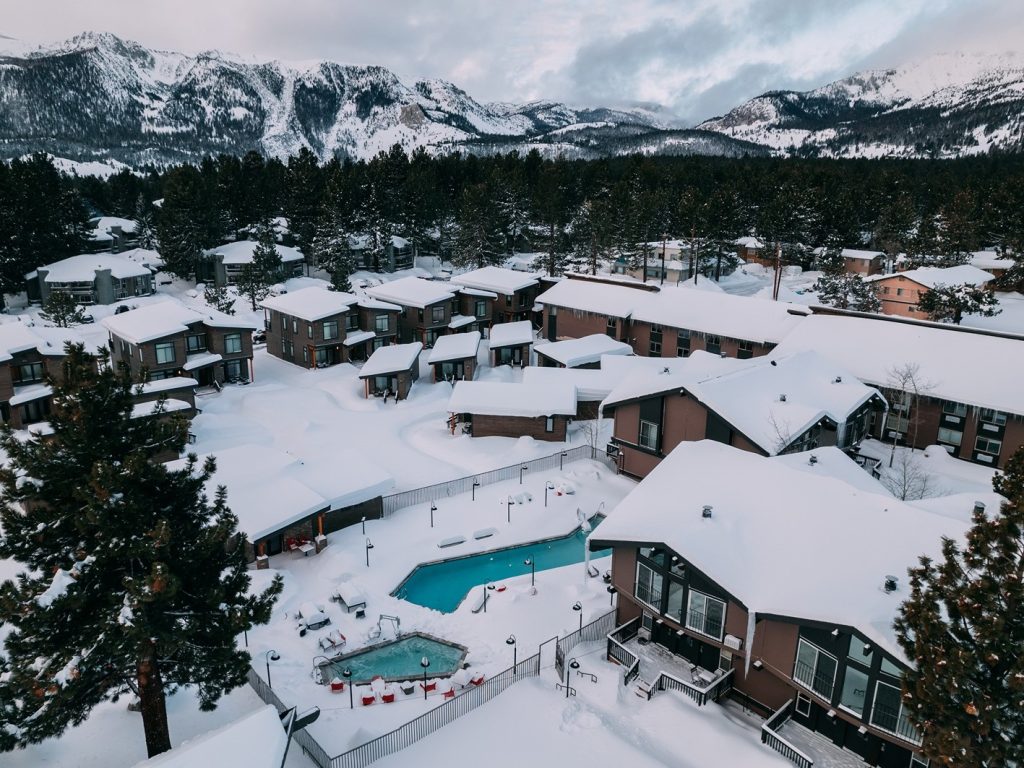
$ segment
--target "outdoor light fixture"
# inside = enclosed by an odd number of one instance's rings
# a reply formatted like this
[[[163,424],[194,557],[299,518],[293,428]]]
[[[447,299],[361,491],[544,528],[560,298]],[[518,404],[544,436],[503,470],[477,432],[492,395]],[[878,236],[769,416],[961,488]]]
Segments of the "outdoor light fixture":
[[[265,654],[267,681],[268,688],[272,688],[271,682],[270,661],[277,661],[281,658],[279,654],[276,650],[268,650]]]
[[[579,628],[581,632],[583,624],[583,620],[582,605],[578,600],[572,607],[573,610],[579,613]]]
[[[420,659],[420,664],[423,669],[423,682],[424,696],[425,702],[427,699],[427,670],[430,665],[430,660],[425,656]]]
[[[758,660],[753,661],[752,665],[755,670],[761,670],[763,667],[763,663],[760,659],[756,659]]]
[[[525,464],[520,466],[520,485],[522,485],[523,481],[523,473],[528,469],[526,465]]]
[[[564,460],[567,456],[567,452],[562,452],[560,455],[560,472],[563,468],[563,464]]]
[[[366,567],[369,567],[369,551],[374,548],[374,546],[368,537],[365,542],[366,563]]]
[[[474,478],[471,488],[471,500],[475,502],[475,489],[481,485],[481,484],[477,478]]]
[[[548,505],[548,491],[554,489],[554,483],[548,480],[545,484],[545,489],[544,504],[546,508]]]
[[[349,688],[350,696],[350,709],[354,709],[353,688],[352,689],[351,678],[353,673],[351,668],[346,667],[342,672],[342,676],[344,677]]]
[[[434,512],[437,511],[437,507],[435,503],[431,501],[430,512],[430,527],[433,528],[434,526]]]
[[[361,520],[362,532],[365,536],[365,528],[366,518],[364,515]]]
[[[535,562],[533,558],[529,558],[524,561],[524,565],[531,567],[531,587],[535,587]]]
[[[506,640],[506,644],[512,646],[513,652],[513,673],[515,676],[515,671],[517,664],[517,651],[516,638],[514,634],[511,634]]]
[[[617,588],[613,585],[608,585],[606,589],[609,594],[610,598],[610,606],[614,606],[614,597],[617,592]]]
[[[570,688],[569,684],[570,674],[570,670],[577,670],[581,667],[575,658],[571,658],[566,667],[566,676],[565,680],[566,698],[569,698],[570,694]]]
[[[506,502],[507,506],[507,521],[510,525],[511,520],[510,513],[511,507],[513,504],[513,498],[509,495]]]

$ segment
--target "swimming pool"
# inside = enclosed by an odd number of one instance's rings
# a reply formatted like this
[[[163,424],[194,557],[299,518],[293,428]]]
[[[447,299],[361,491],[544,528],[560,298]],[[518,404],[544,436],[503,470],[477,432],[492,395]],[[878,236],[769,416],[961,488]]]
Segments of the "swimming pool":
[[[351,669],[353,682],[367,682],[378,675],[388,680],[400,681],[422,677],[424,671],[419,662],[424,656],[431,662],[427,672],[430,677],[441,677],[453,674],[460,666],[467,652],[465,647],[444,641],[419,633],[413,633],[392,641],[360,650],[331,661],[326,679],[336,677],[343,680],[342,670]]]
[[[392,594],[407,601],[446,613],[455,611],[471,589],[476,586],[530,573],[530,566],[524,564],[525,559],[535,560],[537,572],[583,562],[585,555],[585,543],[588,533],[578,529],[567,536],[417,566]],[[604,517],[596,516],[589,521],[592,528],[599,525]]]

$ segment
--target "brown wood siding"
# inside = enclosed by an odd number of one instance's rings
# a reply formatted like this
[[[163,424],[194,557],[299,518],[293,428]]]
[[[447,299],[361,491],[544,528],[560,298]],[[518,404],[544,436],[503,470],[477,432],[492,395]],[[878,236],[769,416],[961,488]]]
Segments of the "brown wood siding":
[[[786,682],[791,676],[795,662],[799,629],[798,624],[763,619],[756,624],[754,641],[750,649],[752,661],[760,659],[765,667],[759,671],[751,667],[749,675],[744,679],[741,690],[774,710],[783,705],[793,694],[790,684]]]
[[[529,436],[538,440],[560,442],[566,439],[567,426],[568,420],[566,416],[557,415],[553,417],[553,432],[545,431],[546,421],[545,417],[535,417],[492,416],[476,414],[472,416],[472,433],[474,437],[496,436],[517,438],[524,436]]]

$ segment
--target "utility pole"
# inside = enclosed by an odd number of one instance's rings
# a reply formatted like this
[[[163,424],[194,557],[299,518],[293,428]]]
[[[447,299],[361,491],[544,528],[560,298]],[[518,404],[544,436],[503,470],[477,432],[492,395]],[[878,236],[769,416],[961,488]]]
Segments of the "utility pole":
[[[663,233],[663,241],[661,257],[661,275],[660,284],[664,284],[665,280],[666,264],[667,233]]]
[[[781,285],[782,255],[782,243],[777,241],[776,245],[774,270],[773,291],[772,297],[774,301],[778,300]]]

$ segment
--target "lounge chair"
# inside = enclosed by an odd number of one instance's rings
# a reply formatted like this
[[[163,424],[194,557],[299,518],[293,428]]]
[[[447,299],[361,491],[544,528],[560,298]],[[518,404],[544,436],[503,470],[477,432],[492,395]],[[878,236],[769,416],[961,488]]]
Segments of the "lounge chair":
[[[332,693],[339,693],[345,691],[345,682],[338,678],[333,678],[330,683],[330,689]]]
[[[419,685],[422,690],[426,693],[435,692],[437,687],[437,680],[432,680],[424,684],[422,681]]]
[[[401,683],[400,682],[399,687],[404,695],[412,695],[415,691],[415,684],[410,681],[405,681]]]
[[[477,686],[482,685],[485,679],[484,673],[478,673],[470,679],[470,684]]]
[[[318,641],[320,648],[324,651],[337,650],[342,648],[346,645],[347,641],[346,637],[339,630],[335,630],[325,635],[320,637]]]

